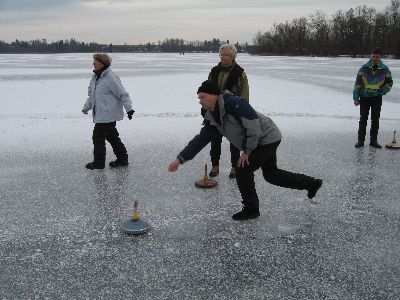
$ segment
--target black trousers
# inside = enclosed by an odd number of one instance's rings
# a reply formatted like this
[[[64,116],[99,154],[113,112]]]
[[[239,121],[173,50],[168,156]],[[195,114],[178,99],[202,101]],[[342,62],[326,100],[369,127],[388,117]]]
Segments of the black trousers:
[[[302,190],[307,189],[311,187],[315,179],[312,177],[279,169],[277,166],[277,157],[276,152],[280,142],[280,141],[274,143],[257,147],[249,156],[249,164],[244,167],[238,167],[236,170],[236,179],[242,198],[242,203],[246,209],[259,210],[259,201],[255,186],[254,177],[254,172],[261,167],[264,179],[271,184],[287,188]]]
[[[222,135],[218,135],[215,139],[211,140],[211,147],[210,154],[211,158],[212,166],[218,166],[221,154]],[[230,143],[231,163],[231,167],[236,167],[238,161],[240,156],[240,150],[236,148],[233,144]]]
[[[382,96],[377,96],[379,97],[363,98],[360,99],[360,116],[358,134],[358,141],[363,143],[365,139],[367,123],[370,109],[371,111],[371,117],[370,140],[372,142],[377,142],[377,139],[379,127],[379,122],[382,103]]]
[[[94,148],[93,155],[94,153],[94,161],[96,164],[103,165],[105,164],[106,151],[106,147],[105,143],[106,139],[112,147],[113,151],[116,156],[118,160],[124,161],[128,161],[128,156],[127,151],[124,145],[120,139],[119,134],[116,128],[116,122],[112,122],[108,123],[97,123],[95,124],[92,137]]]

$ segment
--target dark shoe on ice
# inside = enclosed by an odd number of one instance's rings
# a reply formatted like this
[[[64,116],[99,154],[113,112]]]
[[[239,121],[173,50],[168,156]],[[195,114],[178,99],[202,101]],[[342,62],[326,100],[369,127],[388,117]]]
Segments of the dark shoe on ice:
[[[236,168],[232,167],[231,172],[230,170],[229,178],[236,178],[236,172],[235,174]]]
[[[308,190],[308,194],[307,195],[309,199],[310,199],[314,198],[318,190],[321,188],[322,184],[322,179],[315,179],[312,185]]]
[[[118,160],[112,161],[109,163],[109,166],[112,168],[123,166],[126,166],[130,163],[127,161],[120,160],[116,159]]]
[[[355,148],[359,148],[364,146],[364,143],[362,142],[358,142],[355,144]]]
[[[381,149],[383,147],[381,145],[376,142],[371,142],[370,145],[371,146],[375,148]]]
[[[256,218],[260,216],[260,214],[258,210],[252,210],[244,208],[243,207],[242,211],[236,213],[232,215],[232,219],[235,220],[245,220],[252,219]]]
[[[219,166],[213,166],[210,172],[209,171],[209,176],[212,177],[214,177],[218,175],[219,173]]]
[[[86,166],[86,168],[91,170],[98,169],[104,169],[105,166],[104,165],[93,162],[86,164],[85,168]]]

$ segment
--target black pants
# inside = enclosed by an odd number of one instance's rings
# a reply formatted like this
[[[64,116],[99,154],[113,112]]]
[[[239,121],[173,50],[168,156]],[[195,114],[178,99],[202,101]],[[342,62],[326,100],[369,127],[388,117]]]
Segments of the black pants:
[[[211,141],[211,147],[210,154],[211,158],[212,166],[218,166],[221,154],[222,135],[219,135],[219,136],[212,140]],[[233,144],[230,144],[231,162],[232,167],[236,167],[238,161],[240,156],[240,150],[236,148]]]
[[[360,115],[358,135],[358,141],[363,143],[365,139],[367,123],[369,114],[369,110],[371,110],[371,117],[370,140],[372,142],[377,142],[377,139],[379,127],[379,121],[381,109],[382,101],[382,96],[377,96],[379,97],[363,98],[360,99]]]
[[[124,161],[128,161],[127,151],[124,145],[120,139],[119,134],[116,128],[116,122],[112,122],[108,123],[97,123],[95,124],[92,137],[94,148],[93,155],[94,153],[94,162],[99,165],[103,165],[104,167],[105,162],[106,152],[106,148],[105,141],[108,141],[112,147],[113,151],[116,156],[118,160]]]
[[[245,208],[259,211],[259,199],[255,187],[254,176],[254,172],[261,167],[264,179],[271,184],[287,188],[303,190],[311,187],[315,179],[312,177],[279,169],[277,166],[277,157],[276,152],[280,142],[280,141],[274,143],[257,147],[249,156],[249,164],[244,167],[238,167],[236,170],[236,179],[242,198],[242,202]]]

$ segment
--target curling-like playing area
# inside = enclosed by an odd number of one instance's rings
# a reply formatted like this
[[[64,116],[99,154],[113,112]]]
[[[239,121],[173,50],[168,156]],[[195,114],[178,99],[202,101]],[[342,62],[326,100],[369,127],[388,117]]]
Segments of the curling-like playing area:
[[[252,105],[272,118],[280,127],[283,134],[278,163],[282,168],[323,178],[324,184],[312,203],[307,199],[307,192],[282,188],[265,183],[260,171],[255,173],[257,191],[260,198],[260,218],[248,221],[233,221],[231,215],[241,209],[241,198],[234,179],[228,177],[230,169],[229,143],[223,138],[220,172],[214,179],[219,183],[213,188],[197,188],[194,183],[203,178],[205,162],[210,164],[208,146],[195,159],[180,166],[179,173],[168,173],[168,164],[200,129],[202,120],[195,90],[218,58],[216,53],[183,55],[161,54],[142,55],[114,54],[115,68],[131,94],[136,112],[132,121],[119,121],[118,128],[130,155],[128,167],[95,171],[84,169],[92,154],[92,121],[80,112],[91,70],[88,63],[91,54],[42,56],[0,57],[0,87],[1,91],[0,134],[0,299],[334,299],[398,299],[400,295],[400,229],[399,180],[400,152],[392,149],[354,148],[357,136],[358,114],[351,97],[355,69],[366,59],[330,58],[289,58],[238,56],[249,77]],[[396,83],[382,106],[379,141],[383,147],[393,141],[393,130],[399,131],[400,91]],[[133,222],[134,199],[138,200],[138,217],[152,227],[144,235],[125,234],[121,228],[125,222]],[[390,60],[394,79],[400,78],[400,61]],[[25,63],[37,66],[28,69],[16,64],[23,57]],[[108,147],[106,163],[115,159]],[[332,72],[341,76],[332,81]],[[60,66],[68,73],[59,75]]]

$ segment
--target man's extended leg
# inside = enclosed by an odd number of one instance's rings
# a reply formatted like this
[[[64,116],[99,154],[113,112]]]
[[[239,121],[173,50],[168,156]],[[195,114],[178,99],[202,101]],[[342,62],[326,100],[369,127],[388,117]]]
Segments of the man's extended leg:
[[[277,158],[276,151],[279,144],[274,143],[263,147],[268,148],[273,148],[273,152],[261,167],[262,169],[264,179],[268,182],[274,185],[287,188],[302,190],[308,190],[308,198],[313,198],[318,190],[322,184],[322,180],[311,177],[303,174],[290,172],[285,170],[279,169],[277,166]],[[269,153],[272,150],[264,150]]]

